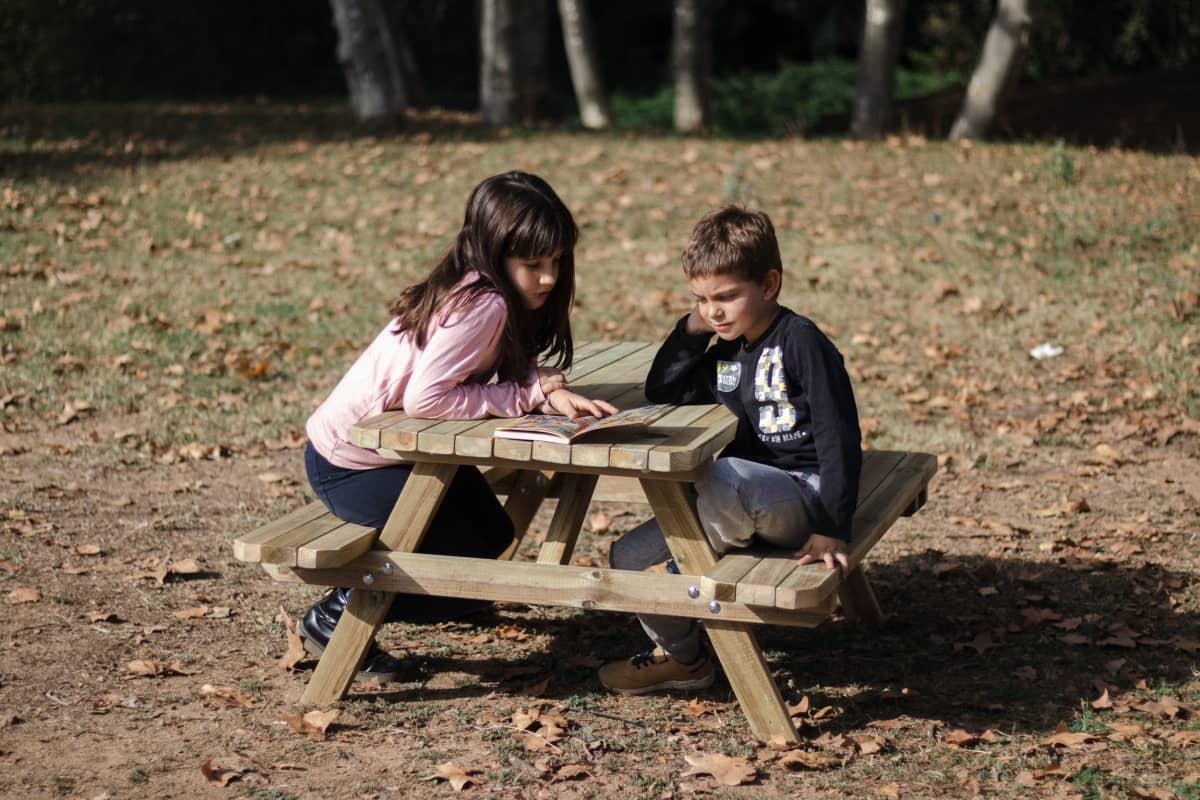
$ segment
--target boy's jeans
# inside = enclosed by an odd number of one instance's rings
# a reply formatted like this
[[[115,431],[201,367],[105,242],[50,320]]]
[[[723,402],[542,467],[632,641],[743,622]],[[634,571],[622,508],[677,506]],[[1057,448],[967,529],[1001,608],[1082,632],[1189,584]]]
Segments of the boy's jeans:
[[[717,459],[696,483],[696,507],[704,532],[718,555],[749,545],[755,536],[776,547],[801,547],[813,531],[814,509],[819,507],[819,476],[813,473],[790,473],[779,468],[733,457]],[[641,570],[669,559],[670,553],[657,521],[651,518],[612,544],[609,562],[614,569]],[[649,637],[671,657],[683,663],[691,663],[701,656],[699,630],[696,620],[680,617],[642,614],[637,617]]]

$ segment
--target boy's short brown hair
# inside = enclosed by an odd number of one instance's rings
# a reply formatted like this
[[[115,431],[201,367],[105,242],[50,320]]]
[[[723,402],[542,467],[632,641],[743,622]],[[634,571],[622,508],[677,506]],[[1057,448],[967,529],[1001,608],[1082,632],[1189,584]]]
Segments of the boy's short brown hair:
[[[773,225],[767,214],[733,205],[728,205],[709,212],[695,226],[682,257],[682,265],[688,280],[711,275],[732,275],[762,283],[771,269],[782,272],[781,256]]]

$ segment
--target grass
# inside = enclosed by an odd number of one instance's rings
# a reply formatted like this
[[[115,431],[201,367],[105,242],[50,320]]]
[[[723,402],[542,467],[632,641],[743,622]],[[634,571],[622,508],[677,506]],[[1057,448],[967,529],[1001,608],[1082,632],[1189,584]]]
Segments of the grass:
[[[1184,750],[1111,741],[1102,763],[1086,752],[1056,753],[1042,741],[1064,719],[1072,731],[1102,732],[1117,716],[1091,710],[1097,680],[1196,703],[1195,659],[1158,644],[1127,650],[1064,643],[1052,621],[1029,625],[1022,613],[1036,607],[1083,620],[1075,630],[1095,643],[1112,621],[1129,621],[1143,638],[1192,637],[1199,598],[1184,538],[1197,525],[1184,474],[1161,477],[1194,453],[1194,436],[1157,443],[1156,433],[1196,417],[1200,365],[1193,293],[1200,265],[1194,222],[1200,173],[1194,159],[1048,144],[959,146],[902,136],[881,143],[662,137],[541,130],[502,134],[431,116],[392,136],[360,134],[324,110],[296,113],[287,125],[259,124],[255,110],[97,109],[0,110],[0,468],[40,467],[3,493],[0,552],[26,575],[57,569],[79,537],[112,536],[114,562],[172,548],[225,548],[225,528],[266,514],[251,464],[298,465],[293,449],[307,416],[385,319],[387,300],[422,275],[453,234],[466,194],[481,177],[515,166],[541,173],[558,189],[581,223],[575,339],[658,339],[690,304],[677,261],[694,220],[725,199],[764,207],[775,219],[786,269],[784,301],[831,332],[847,360],[872,447],[928,450],[945,458],[928,509],[888,534],[870,571],[892,623],[870,636],[851,626],[765,630],[759,635],[784,693],[840,709],[819,727],[830,734],[871,731],[875,720],[900,720],[882,755],[859,758],[840,772],[793,773],[768,764],[723,687],[705,698],[721,705],[719,726],[693,729],[670,701],[597,695],[591,669],[547,667],[553,699],[573,723],[564,753],[588,747],[598,775],[649,797],[674,792],[684,746],[760,759],[766,788],[794,795],[867,792],[899,780],[906,796],[955,796],[973,778],[1002,794],[1020,774],[1062,756],[1070,775],[1047,779],[1085,796],[1120,794],[1143,772],[1182,796],[1198,796]],[[359,751],[384,752],[370,736],[432,729],[396,758],[430,767],[465,753],[481,754],[491,781],[524,784],[524,773],[506,762],[522,745],[504,728],[476,729],[469,721],[506,704],[532,704],[501,679],[468,671],[450,690],[405,684],[394,700],[346,704],[365,724],[339,733]],[[556,654],[630,652],[631,622],[556,611],[538,617]],[[183,592],[256,597],[264,582],[230,563],[217,583],[157,587],[101,576],[150,619],[167,615]],[[547,652],[543,641],[465,644],[462,631],[408,630],[405,648],[426,659],[511,661],[516,651]],[[232,520],[225,495],[208,489],[173,500],[169,484],[214,458],[251,485]],[[139,492],[128,518],[91,512],[114,475]],[[265,642],[281,640],[273,603],[252,626],[252,661],[271,662]],[[264,677],[229,678],[271,703],[296,687],[299,676]],[[78,579],[45,593],[78,603],[39,605],[70,615],[98,598]],[[229,726],[293,743],[271,708]],[[1001,732],[999,743],[958,750],[937,737],[959,728]],[[1153,555],[1153,570],[1110,556],[1112,546],[1137,541]],[[1118,472],[1089,461],[1100,443],[1135,459]],[[1070,517],[1037,511],[1082,494],[1093,510]],[[331,758],[332,745],[302,741],[287,760]],[[163,645],[159,652],[205,667],[228,660]],[[74,517],[50,500],[47,486],[73,487]],[[1028,352],[1043,341],[1063,346],[1063,355],[1038,362]],[[298,608],[318,595],[289,585],[279,592]],[[118,778],[127,789],[135,771],[157,784],[147,766],[127,764]],[[994,637],[985,653],[966,645],[982,633]]]

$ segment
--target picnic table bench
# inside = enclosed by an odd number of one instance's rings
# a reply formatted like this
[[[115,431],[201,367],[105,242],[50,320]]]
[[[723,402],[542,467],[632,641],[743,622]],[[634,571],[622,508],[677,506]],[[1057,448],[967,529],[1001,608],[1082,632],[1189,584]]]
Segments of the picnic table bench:
[[[866,451],[847,571],[830,571],[822,564],[797,565],[791,550],[749,549],[718,558],[707,543],[686,488],[734,436],[737,419],[720,405],[665,406],[644,434],[588,439],[572,444],[495,439],[491,432],[509,420],[440,421],[411,418],[393,411],[361,422],[351,431],[354,443],[415,466],[383,530],[342,522],[314,502],[233,540],[234,555],[242,561],[261,564],[277,579],[357,589],[306,689],[304,703],[334,702],[346,693],[395,593],[424,594],[613,611],[686,616],[704,620],[713,648],[756,736],[796,743],[797,733],[752,632],[753,623],[813,627],[827,620],[840,601],[848,617],[878,623],[883,615],[861,566],[869,551],[899,516],[913,514],[925,501],[927,484],[936,470],[936,458],[926,453]],[[517,534],[500,561],[415,553],[459,464],[479,465],[504,502]],[[571,565],[572,552],[592,499],[643,499],[657,517],[681,574],[635,572]],[[625,408],[646,403],[642,384],[658,345],[630,342],[581,344],[569,377],[574,390]],[[551,497],[558,501],[536,562],[511,561],[540,503]]]

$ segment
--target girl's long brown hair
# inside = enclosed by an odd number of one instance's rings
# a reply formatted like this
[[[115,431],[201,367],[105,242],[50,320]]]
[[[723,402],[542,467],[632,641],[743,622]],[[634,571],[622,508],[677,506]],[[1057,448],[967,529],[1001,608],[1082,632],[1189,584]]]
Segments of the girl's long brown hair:
[[[463,225],[454,242],[424,281],[406,288],[389,309],[397,319],[396,332],[410,331],[419,349],[427,343],[430,321],[490,290],[502,294],[509,310],[496,367],[499,380],[519,380],[526,376],[531,361],[541,353],[544,361],[564,370],[570,368],[574,349],[568,320],[575,287],[573,251],[579,232],[570,211],[547,183],[535,175],[513,171],[488,178],[475,187],[468,200]],[[537,310],[528,309],[507,274],[505,257],[539,259],[560,251],[558,279],[545,304]],[[470,271],[478,272],[478,278],[459,288],[459,283]]]

